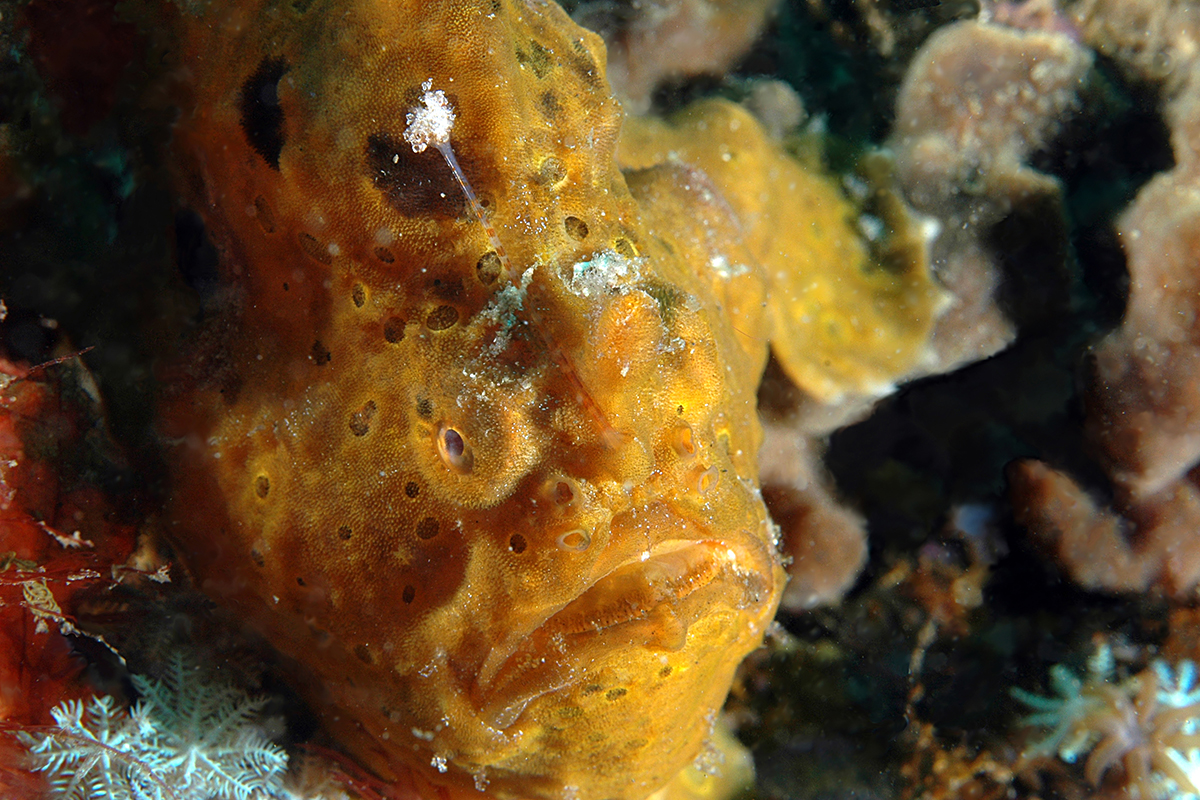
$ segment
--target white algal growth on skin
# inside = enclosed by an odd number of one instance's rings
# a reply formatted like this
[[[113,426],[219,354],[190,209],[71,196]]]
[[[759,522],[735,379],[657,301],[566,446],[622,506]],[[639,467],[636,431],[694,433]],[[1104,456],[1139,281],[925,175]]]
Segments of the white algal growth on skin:
[[[428,79],[422,83],[423,94],[422,105],[410,109],[406,116],[407,127],[403,135],[405,141],[409,143],[415,153],[422,153],[430,146],[439,147],[447,145],[456,117],[453,107],[447,99],[443,90],[432,91],[432,79]]]
[[[579,262],[574,265],[568,287],[571,292],[580,297],[602,296],[640,280],[639,262],[621,255],[612,250],[605,250],[591,256],[588,260]]]

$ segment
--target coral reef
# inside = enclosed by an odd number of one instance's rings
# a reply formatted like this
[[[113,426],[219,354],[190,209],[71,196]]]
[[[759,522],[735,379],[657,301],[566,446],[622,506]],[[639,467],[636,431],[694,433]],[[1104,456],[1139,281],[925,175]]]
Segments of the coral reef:
[[[1040,547],[1061,563],[1071,577],[1089,588],[1140,592],[1152,587],[1176,595],[1189,595],[1200,580],[1200,542],[1196,535],[1200,499],[1191,472],[1200,460],[1196,389],[1200,382],[1196,364],[1198,350],[1194,266],[1200,210],[1195,197],[1197,125],[1200,121],[1200,84],[1193,44],[1200,26],[1189,4],[1131,4],[1088,2],[1075,9],[1084,37],[1141,79],[1160,83],[1164,116],[1170,128],[1175,167],[1153,178],[1116,223],[1130,277],[1129,295],[1121,327],[1096,344],[1089,362],[1086,432],[1112,485],[1111,511],[1065,473],[1040,463],[1026,462],[1013,469],[1013,492],[1018,516]]]
[[[987,241],[993,227],[1013,211],[1044,196],[1058,196],[1057,181],[1025,164],[1033,152],[1050,141],[1066,115],[1078,104],[1077,92],[1093,61],[1089,52],[1063,33],[1022,30],[968,20],[937,30],[917,53],[900,89],[890,144],[895,149],[900,182],[910,203],[941,221],[940,234],[934,244],[933,257],[937,275],[954,297],[954,304],[940,322],[934,343],[939,372],[994,353],[1011,343],[1015,328],[996,303],[1001,274]]]
[[[42,724],[61,697],[87,691],[78,679],[82,664],[73,652],[67,637],[84,635],[75,622],[81,605],[122,578],[135,546],[135,528],[118,520],[110,498],[95,482],[95,474],[118,455],[102,430],[103,419],[89,374],[71,359],[30,368],[0,358],[0,723]]]
[[[11,734],[50,723],[55,705],[91,695],[85,645],[112,654],[112,646],[82,623],[92,610],[114,602],[113,589],[122,584],[166,579],[166,571],[138,539],[137,527],[126,519],[111,486],[124,468],[121,454],[104,429],[104,414],[91,376],[75,354],[31,367],[0,357],[0,793],[7,797],[41,797],[46,783],[28,769],[19,740]],[[8,311],[0,302],[0,323]]]
[[[1086,754],[1083,770],[1088,783],[1099,789],[1103,781],[1114,785],[1129,798],[1182,797],[1200,795],[1200,733],[1200,693],[1195,686],[1196,666],[1188,660],[1173,668],[1161,660],[1134,676],[1118,682],[1114,679],[1112,653],[1102,645],[1090,659],[1087,680],[1082,680],[1069,669],[1059,664],[1051,670],[1051,681],[1057,697],[1045,697],[1014,688],[1014,696],[1034,711],[1023,721],[1029,726],[1051,729],[1045,737],[1032,745],[1027,755],[1054,754],[1070,764]]]
[[[840,601],[858,577],[867,557],[866,527],[860,515],[840,503],[821,462],[830,417],[844,419],[847,407],[859,412],[856,402],[828,406],[814,402],[789,380],[775,361],[770,362],[759,392],[759,409],[764,428],[764,443],[760,452],[763,495],[774,521],[781,527],[781,550],[792,562],[787,566],[789,579],[780,605],[791,610],[803,610]]]
[[[223,683],[205,669],[187,663],[183,655],[177,652],[163,682],[135,675],[132,680],[142,699],[131,709],[120,709],[113,697],[93,697],[85,704],[82,700],[68,701],[52,709],[55,727],[40,734],[24,734],[37,771],[47,773],[54,797],[69,800],[94,798],[176,800],[263,800],[280,795],[287,757],[283,750],[271,744],[256,723],[266,699],[247,697],[236,685]]]
[[[841,797],[1195,797],[1198,641],[1193,347],[1196,16],[1194,3],[1114,0],[586,3],[572,9],[608,37],[609,50],[551,2],[370,0],[0,0],[0,268],[0,425],[0,794],[348,798],[730,798],[758,773],[755,796],[783,800]],[[1080,678],[1066,668],[1098,641],[1103,655]],[[1053,697],[1032,694],[1008,690],[1049,672]],[[1120,280],[1126,263],[1132,287],[1119,330]],[[1072,383],[1080,352],[1099,337],[1078,387]]]
[[[608,49],[607,76],[618,97],[633,113],[644,113],[650,108],[653,91],[666,81],[703,75],[717,76],[723,74],[747,52],[766,24],[779,0],[652,0],[648,2],[600,0],[600,2],[564,3],[578,23],[601,34]]]

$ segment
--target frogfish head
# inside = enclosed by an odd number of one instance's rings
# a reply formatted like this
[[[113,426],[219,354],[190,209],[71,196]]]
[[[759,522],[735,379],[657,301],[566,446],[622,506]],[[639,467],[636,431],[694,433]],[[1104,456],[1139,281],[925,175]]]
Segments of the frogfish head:
[[[342,748],[385,779],[504,798],[565,797],[642,800],[697,757],[743,657],[758,645],[779,601],[784,578],[758,485],[755,389],[766,347],[739,336],[715,292],[708,262],[687,255],[726,243],[687,241],[640,204],[614,160],[621,113],[605,85],[603,45],[550,3],[437,3],[319,0],[311,5],[213,2],[182,34],[195,83],[175,138],[183,190],[220,252],[228,300],[168,384],[161,415],[174,469],[169,534],[200,587],[259,629],[293,665],[296,680]],[[432,79],[459,114],[449,137],[504,252],[473,217],[439,152],[416,153],[404,140],[405,112]]]
[[[589,797],[644,797],[689,763],[701,748],[742,658],[761,641],[783,585],[772,526],[757,490],[754,455],[758,445],[753,403],[727,386],[724,359],[703,299],[667,282],[651,260],[605,253],[515,300],[495,301],[442,331],[430,328],[429,314],[389,337],[368,326],[386,347],[364,347],[331,335],[324,378],[285,398],[242,383],[231,405],[183,443],[177,460],[176,539],[206,592],[240,611],[306,673],[311,694],[353,754],[384,776],[441,769],[428,779],[466,786],[483,785],[500,797],[556,797],[572,785]],[[598,298],[581,294],[589,270],[620,270]],[[536,303],[557,321],[540,332],[522,320],[522,304]],[[357,315],[356,286],[373,302],[376,294],[353,282],[342,290],[344,313]],[[195,414],[193,396],[169,418]],[[387,298],[379,313],[395,313],[395,298]],[[516,304],[502,314],[490,307],[498,301]]]

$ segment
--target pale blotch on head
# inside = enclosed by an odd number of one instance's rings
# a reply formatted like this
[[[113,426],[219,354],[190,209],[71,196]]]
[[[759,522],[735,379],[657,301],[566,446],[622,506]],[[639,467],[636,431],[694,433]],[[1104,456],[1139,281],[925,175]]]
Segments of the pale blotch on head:
[[[432,91],[432,79],[428,79],[422,83],[423,92],[422,104],[409,110],[406,117],[407,127],[403,134],[405,141],[409,143],[415,153],[424,152],[429,145],[440,147],[448,145],[450,133],[455,120],[454,108],[447,99],[443,90]]]

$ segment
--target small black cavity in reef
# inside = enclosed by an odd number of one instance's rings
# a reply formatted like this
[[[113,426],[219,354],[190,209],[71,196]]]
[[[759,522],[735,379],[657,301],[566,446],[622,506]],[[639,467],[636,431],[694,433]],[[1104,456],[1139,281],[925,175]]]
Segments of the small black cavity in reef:
[[[278,170],[280,157],[284,143],[283,128],[284,116],[278,95],[278,83],[289,67],[282,57],[262,60],[256,72],[243,84],[239,103],[241,126],[252,148],[273,168]]]

